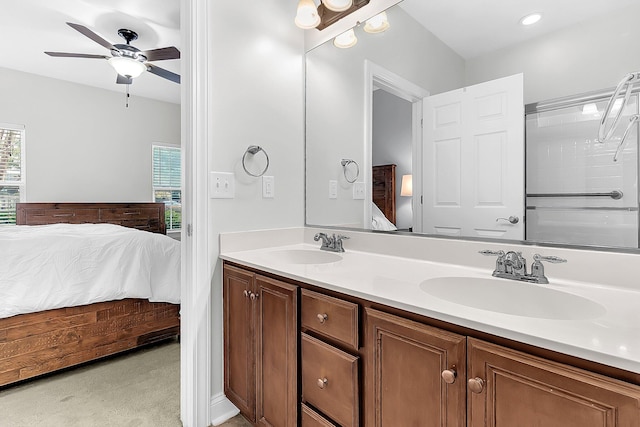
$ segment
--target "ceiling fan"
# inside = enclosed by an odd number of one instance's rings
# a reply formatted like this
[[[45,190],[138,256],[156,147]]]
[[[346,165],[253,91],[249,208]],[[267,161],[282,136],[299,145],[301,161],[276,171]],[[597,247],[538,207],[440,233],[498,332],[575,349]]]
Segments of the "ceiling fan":
[[[180,51],[174,46],[142,51],[129,44],[138,38],[138,33],[128,29],[118,29],[118,35],[125,39],[126,44],[112,44],[104,39],[88,28],[83,25],[67,22],[68,25],[87,37],[104,47],[110,50],[112,56],[102,55],[46,51],[45,54],[55,57],[67,57],[97,59],[106,59],[109,63],[118,73],[116,83],[130,85],[136,77],[146,71],[176,83],[180,83],[180,75],[149,63],[153,61],[180,59]]]

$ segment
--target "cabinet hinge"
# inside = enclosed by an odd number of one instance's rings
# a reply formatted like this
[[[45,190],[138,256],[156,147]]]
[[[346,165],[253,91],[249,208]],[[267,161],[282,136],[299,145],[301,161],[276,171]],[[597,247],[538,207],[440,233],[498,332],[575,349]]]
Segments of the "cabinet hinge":
[[[187,224],[187,236],[190,237],[192,236],[192,224]]]

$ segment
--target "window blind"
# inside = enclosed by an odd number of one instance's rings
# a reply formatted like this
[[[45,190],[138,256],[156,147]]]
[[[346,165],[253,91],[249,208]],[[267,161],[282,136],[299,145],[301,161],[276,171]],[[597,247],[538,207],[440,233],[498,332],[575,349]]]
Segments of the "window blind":
[[[165,202],[165,219],[167,230],[177,230],[181,229],[181,152],[180,148],[163,146],[153,146],[153,155],[152,166],[154,197],[155,202]]]
[[[4,125],[0,125],[0,225],[16,224],[16,203],[20,202],[24,194],[24,188],[25,180],[23,167],[24,133],[24,129],[18,126]]]

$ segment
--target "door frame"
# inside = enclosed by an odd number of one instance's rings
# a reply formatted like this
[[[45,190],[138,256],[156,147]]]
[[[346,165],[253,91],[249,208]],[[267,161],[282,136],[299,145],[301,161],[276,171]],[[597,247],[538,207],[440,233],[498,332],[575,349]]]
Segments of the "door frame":
[[[413,231],[422,232],[422,205],[421,201],[422,189],[422,168],[419,161],[422,157],[422,127],[423,99],[430,95],[429,91],[369,60],[364,60],[364,67],[364,142],[364,156],[363,163],[365,182],[369,184],[365,186],[365,205],[363,211],[363,222],[365,230],[371,228],[372,209],[371,204],[373,199],[372,186],[372,162],[373,126],[373,93],[376,88],[382,89],[411,103],[412,107],[412,164],[413,186],[412,206],[413,214]]]

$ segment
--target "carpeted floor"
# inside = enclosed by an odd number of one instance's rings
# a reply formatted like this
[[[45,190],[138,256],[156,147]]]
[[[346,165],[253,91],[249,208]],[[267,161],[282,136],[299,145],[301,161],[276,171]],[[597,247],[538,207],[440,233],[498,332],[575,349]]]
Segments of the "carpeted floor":
[[[180,345],[174,341],[88,365],[0,390],[0,427],[7,427],[150,427],[180,427],[180,362]]]

